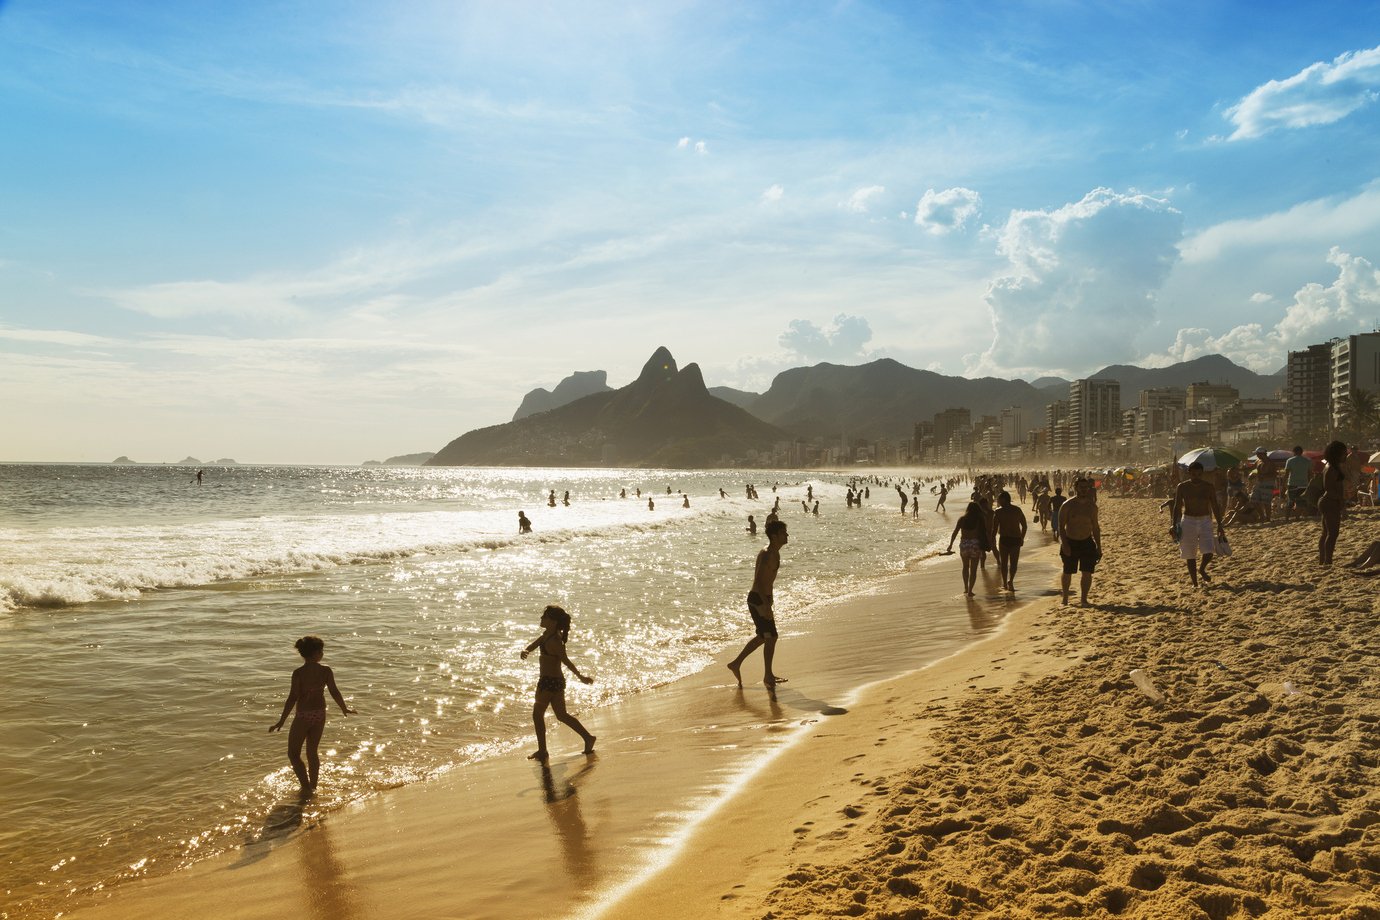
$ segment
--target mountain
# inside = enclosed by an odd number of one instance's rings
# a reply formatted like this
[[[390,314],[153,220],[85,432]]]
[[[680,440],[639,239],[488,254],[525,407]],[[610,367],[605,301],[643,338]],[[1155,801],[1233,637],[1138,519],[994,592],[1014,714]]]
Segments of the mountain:
[[[570,403],[585,396],[596,393],[609,392],[612,388],[607,385],[607,373],[601,370],[583,372],[577,371],[565,378],[551,391],[541,388],[534,389],[526,394],[511,421],[516,421],[538,413],[551,410]]]
[[[744,391],[725,386],[707,388],[710,394],[731,404],[751,412],[753,406],[759,398],[761,394]]]
[[[1224,356],[1215,354],[1161,368],[1142,368],[1131,365],[1112,365],[1088,376],[1115,379],[1121,383],[1122,406],[1134,405],[1139,391],[1154,387],[1186,387],[1190,384],[1204,382],[1229,384],[1237,389],[1243,398],[1272,398],[1276,390],[1285,386],[1285,375],[1282,371],[1273,375],[1262,375],[1236,364]]]
[[[434,456],[434,452],[419,452],[391,457],[384,461],[369,460],[364,462],[362,466],[370,467],[389,466],[423,466],[427,460]]]
[[[432,466],[508,465],[513,466],[583,466],[620,465],[692,468],[719,465],[723,456],[741,457],[751,450],[767,450],[788,436],[783,431],[708,393],[696,363],[679,370],[670,352],[662,346],[654,352],[635,381],[617,390],[590,394],[558,407],[500,425],[474,430],[454,439],[425,464]]]
[[[1042,420],[1047,398],[1027,382],[989,378],[970,379],[914,369],[886,358],[858,366],[843,366],[824,363],[805,368],[795,368],[776,375],[770,388],[752,404],[752,413],[801,437],[844,435],[849,438],[910,437],[916,421],[928,421],[946,408],[968,407],[974,417],[998,414],[1004,407],[1023,406]]]

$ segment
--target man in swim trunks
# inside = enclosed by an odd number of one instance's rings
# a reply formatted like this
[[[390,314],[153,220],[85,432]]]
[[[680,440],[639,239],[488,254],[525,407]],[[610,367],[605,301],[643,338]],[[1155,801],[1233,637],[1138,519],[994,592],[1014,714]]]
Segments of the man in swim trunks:
[[[1060,509],[1057,533],[1063,566],[1061,589],[1063,604],[1068,604],[1072,574],[1081,571],[1081,605],[1086,606],[1094,570],[1101,557],[1101,534],[1093,482],[1081,477],[1074,484],[1075,496],[1067,500]]]
[[[746,658],[759,647],[763,647],[764,663],[764,683],[770,688],[787,680],[774,674],[772,668],[775,645],[778,637],[773,608],[773,588],[780,564],[780,549],[789,541],[785,523],[779,520],[769,520],[764,529],[770,544],[757,555],[752,588],[747,597],[748,608],[756,632],[735,659],[727,665],[741,688],[741,667]]]
[[[1171,509],[1171,532],[1178,536],[1181,555],[1186,563],[1192,584],[1196,589],[1200,576],[1203,582],[1211,581],[1207,569],[1217,550],[1217,539],[1224,538],[1222,510],[1218,502],[1216,489],[1203,478],[1203,464],[1196,461],[1188,466],[1190,478],[1178,484]],[[1215,518],[1217,525],[1215,537],[1212,526]]]
[[[1257,461],[1256,476],[1256,481],[1251,500],[1263,506],[1264,512],[1264,519],[1267,523],[1271,518],[1271,511],[1274,499],[1277,476],[1281,466],[1277,461],[1270,459],[1264,447],[1257,447],[1254,453]]]
[[[997,539],[997,557],[1004,588],[1009,592],[1014,592],[1014,580],[1017,570],[1020,553],[1028,528],[1025,516],[1021,508],[1013,504],[1009,492],[1004,490],[998,493],[997,500],[998,505],[993,516]]]

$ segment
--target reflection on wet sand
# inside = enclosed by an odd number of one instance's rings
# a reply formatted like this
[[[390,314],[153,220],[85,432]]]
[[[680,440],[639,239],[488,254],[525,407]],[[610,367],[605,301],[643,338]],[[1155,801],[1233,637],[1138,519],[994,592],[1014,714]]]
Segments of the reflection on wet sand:
[[[562,774],[558,779],[549,763],[541,762],[540,769],[547,815],[555,829],[569,879],[582,889],[595,879],[597,872],[596,854],[590,843],[590,835],[581,811],[577,783],[590,774],[596,764],[596,755],[590,754],[586,759],[586,763],[571,775],[565,776],[565,765],[557,765]]]
[[[356,917],[369,916],[369,911],[361,909],[359,894],[333,849],[329,821],[324,821],[308,829],[300,836],[297,847],[302,874],[302,891],[312,916],[320,920],[351,920]]]
[[[257,833],[247,838],[237,860],[231,865],[232,869],[250,865],[264,859],[275,848],[288,840],[303,823],[307,807],[311,797],[309,793],[303,792],[274,806],[266,815]]]

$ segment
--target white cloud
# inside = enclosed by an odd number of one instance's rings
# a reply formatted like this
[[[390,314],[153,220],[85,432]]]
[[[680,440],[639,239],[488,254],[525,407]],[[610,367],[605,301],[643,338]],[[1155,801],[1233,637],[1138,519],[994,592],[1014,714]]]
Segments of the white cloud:
[[[784,197],[784,188],[779,184],[774,184],[762,193],[761,198],[763,202],[778,202]]]
[[[1373,182],[1349,199],[1325,198],[1303,202],[1285,211],[1276,212],[1262,217],[1221,222],[1186,239],[1180,247],[1185,264],[1203,263],[1218,259],[1235,250],[1282,246],[1290,248],[1311,242],[1326,246],[1340,238],[1356,236],[1380,228],[1380,182]]]
[[[989,350],[968,363],[968,371],[1078,372],[1090,365],[1134,358],[1136,335],[1155,320],[1157,294],[1178,257],[1177,247],[1182,235],[1182,215],[1164,200],[1137,193],[1123,194],[1099,187],[1080,200],[1051,211],[1013,211],[998,233],[998,250],[1011,264],[1011,272],[991,282],[986,293],[995,333]]]
[[[857,189],[849,198],[845,205],[848,210],[857,213],[866,213],[869,209],[870,203],[882,195],[885,191],[885,186],[874,185]]]
[[[837,314],[829,327],[822,328],[808,320],[797,319],[790,322],[787,329],[778,339],[779,344],[794,356],[809,361],[820,361],[854,359],[864,356],[864,348],[873,336],[870,326],[866,318],[842,314]]]
[[[1366,259],[1350,255],[1333,246],[1326,260],[1338,269],[1338,278],[1326,287],[1317,283],[1307,284],[1295,293],[1293,301],[1273,328],[1267,330],[1261,323],[1241,324],[1216,337],[1206,328],[1181,328],[1168,352],[1171,359],[1182,361],[1209,354],[1220,353],[1243,365],[1259,371],[1272,372],[1284,363],[1289,352],[1339,336],[1365,331],[1367,320],[1380,314],[1380,272]]]
[[[688,149],[691,139],[687,136],[680,138],[677,144],[677,149]]]
[[[702,155],[707,154],[708,150],[706,142],[702,141],[697,141],[694,145],[694,149],[697,154]]]
[[[1273,296],[1267,293],[1261,292],[1255,292],[1249,299],[1252,304],[1265,304],[1273,301]]]
[[[918,203],[914,220],[916,224],[932,235],[945,235],[951,232],[963,229],[968,220],[978,215],[981,209],[981,198],[977,192],[963,187],[954,187],[937,192],[932,188],[927,190]]]
[[[1380,98],[1380,47],[1343,53],[1330,63],[1318,62],[1283,80],[1272,80],[1256,88],[1223,114],[1236,128],[1227,140],[1234,141],[1259,137],[1278,128],[1299,128],[1335,122]]]

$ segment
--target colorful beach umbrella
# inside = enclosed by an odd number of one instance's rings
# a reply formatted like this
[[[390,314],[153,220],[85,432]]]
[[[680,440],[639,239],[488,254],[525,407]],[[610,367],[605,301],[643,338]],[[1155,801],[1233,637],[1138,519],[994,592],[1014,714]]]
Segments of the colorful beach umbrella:
[[[1178,465],[1186,467],[1195,462],[1201,463],[1205,471],[1210,471],[1218,469],[1229,469],[1239,466],[1244,458],[1232,450],[1221,447],[1202,447],[1190,451],[1177,460]]]

